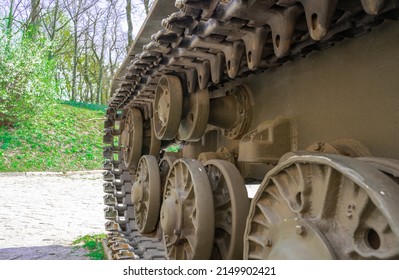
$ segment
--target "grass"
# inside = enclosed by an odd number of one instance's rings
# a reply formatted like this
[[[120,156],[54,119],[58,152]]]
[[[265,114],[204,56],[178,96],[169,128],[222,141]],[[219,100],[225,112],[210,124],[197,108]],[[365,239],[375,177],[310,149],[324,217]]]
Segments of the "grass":
[[[106,105],[96,104],[86,103],[74,101],[62,101],[62,104],[66,104],[77,108],[83,108],[91,110],[99,111],[103,111],[105,113],[107,107]]]
[[[102,169],[102,146],[103,124],[104,108],[100,107],[91,107],[87,104],[74,102],[73,104],[63,102],[54,105],[35,117],[19,124],[15,128],[0,127],[0,172],[45,171],[70,171]]]
[[[102,246],[102,241],[105,237],[106,239],[106,234],[96,234],[92,235],[86,235],[75,240],[72,244],[73,245],[84,248],[90,251],[89,252],[89,253],[84,256],[88,256],[91,260],[105,260],[103,245]]]

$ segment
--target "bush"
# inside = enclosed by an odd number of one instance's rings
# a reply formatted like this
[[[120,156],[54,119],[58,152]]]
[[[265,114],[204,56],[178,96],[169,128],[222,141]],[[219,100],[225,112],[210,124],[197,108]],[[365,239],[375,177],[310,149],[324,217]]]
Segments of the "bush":
[[[16,38],[18,37],[8,38],[0,29],[0,125],[11,125],[32,117],[40,112],[47,107],[53,104],[56,92],[55,62],[48,58],[50,47],[44,38],[36,38],[33,40],[29,37]]]

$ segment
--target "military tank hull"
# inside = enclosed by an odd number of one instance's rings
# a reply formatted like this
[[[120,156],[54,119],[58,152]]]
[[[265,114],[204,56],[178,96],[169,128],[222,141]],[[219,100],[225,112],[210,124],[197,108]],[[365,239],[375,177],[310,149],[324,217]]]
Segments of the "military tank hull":
[[[112,94],[106,116],[104,142],[104,193],[106,228],[109,232],[106,246],[109,258],[118,259],[399,259],[399,125],[399,84],[396,77],[399,70],[399,54],[396,50],[399,32],[399,1],[367,0],[357,1],[273,0],[177,0],[156,2],[139,35],[113,81]]]

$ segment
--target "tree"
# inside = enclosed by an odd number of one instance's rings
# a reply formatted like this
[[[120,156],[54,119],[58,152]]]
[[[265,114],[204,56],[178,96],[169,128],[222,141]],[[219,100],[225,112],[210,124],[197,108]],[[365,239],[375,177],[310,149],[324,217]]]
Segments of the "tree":
[[[46,41],[46,48],[40,48],[46,52],[48,62],[56,68],[50,71],[54,78],[54,85],[59,97],[80,101],[103,103],[107,101],[112,78],[120,64],[126,55],[127,49],[133,44],[133,28],[135,18],[139,17],[139,13],[148,12],[154,0],[128,0],[124,1],[110,0],[8,0],[0,4],[0,40],[5,51],[8,47],[13,50],[24,41]],[[26,49],[26,56],[31,55],[30,51]],[[122,27],[127,23],[127,32]],[[1,55],[11,54],[11,52],[5,52]]]
[[[27,20],[27,30],[28,36],[30,36],[33,38],[35,38],[37,33],[39,29],[40,13],[41,8],[40,5],[40,0],[31,0],[31,11]]]
[[[76,100],[77,90],[77,82],[78,74],[77,70],[78,66],[79,51],[79,47],[78,45],[80,37],[83,32],[79,28],[79,22],[84,12],[85,12],[94,6],[95,2],[92,3],[87,1],[81,0],[70,0],[65,7],[70,17],[73,28],[73,56],[72,81],[72,86],[70,98],[72,100]]]
[[[132,7],[131,0],[126,0],[126,10],[127,26],[128,28],[127,33],[128,39],[127,50],[129,50],[133,42],[133,32],[132,13]]]
[[[56,87],[54,77],[55,67],[51,60],[48,59],[47,52],[49,47],[47,39],[38,35],[34,40],[28,36],[23,36],[22,28],[18,33],[14,33],[12,44],[8,42],[0,40],[0,125],[4,125],[11,126],[19,122],[32,117],[48,106],[53,102]],[[4,34],[0,30],[0,37]]]
[[[150,8],[154,2],[154,0],[141,0],[143,4],[144,8],[146,14],[148,15]]]

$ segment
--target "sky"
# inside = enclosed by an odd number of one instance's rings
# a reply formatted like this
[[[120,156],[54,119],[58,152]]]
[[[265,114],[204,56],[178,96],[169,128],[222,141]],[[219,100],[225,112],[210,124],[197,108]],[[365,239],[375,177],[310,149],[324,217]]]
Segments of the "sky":
[[[143,6],[141,0],[132,0],[132,5],[136,7],[135,11],[133,11],[133,23],[134,25],[133,32],[135,38],[140,29],[146,17],[144,10],[145,9],[141,9]],[[127,27],[126,20],[125,23],[123,25],[123,31],[126,32],[127,32]],[[163,1],[170,1],[168,0],[160,0]],[[139,8],[137,8],[138,5]]]

